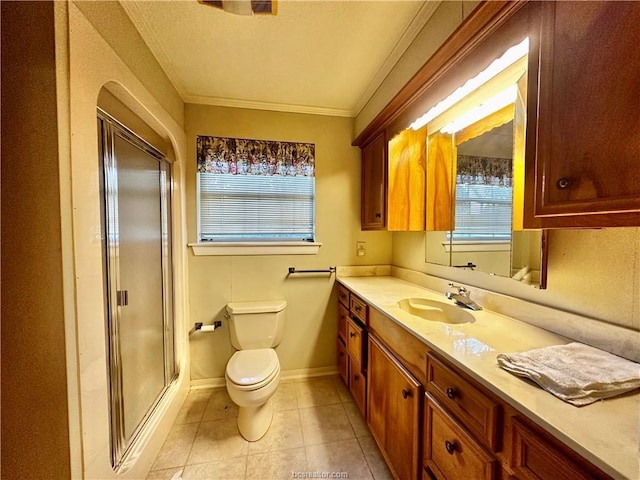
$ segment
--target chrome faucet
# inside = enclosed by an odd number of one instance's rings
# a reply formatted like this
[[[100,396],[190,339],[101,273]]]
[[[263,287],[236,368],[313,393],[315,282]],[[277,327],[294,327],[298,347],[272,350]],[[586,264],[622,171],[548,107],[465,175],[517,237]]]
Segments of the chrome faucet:
[[[482,307],[472,300],[470,298],[470,291],[465,288],[466,287],[456,285],[452,282],[449,282],[450,291],[448,289],[445,293],[446,298],[453,300],[456,304],[470,309],[475,311],[482,310]],[[454,291],[450,290],[452,289],[457,289]]]

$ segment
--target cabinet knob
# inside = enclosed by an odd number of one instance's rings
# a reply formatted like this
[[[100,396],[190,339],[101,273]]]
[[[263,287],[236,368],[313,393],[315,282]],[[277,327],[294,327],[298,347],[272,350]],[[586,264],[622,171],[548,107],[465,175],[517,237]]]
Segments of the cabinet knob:
[[[377,218],[381,218],[381,213],[375,213],[375,217]]]
[[[570,179],[566,177],[561,177],[556,183],[556,187],[560,190],[565,190],[569,188],[571,183]]]
[[[405,400],[406,399],[412,396],[412,392],[411,391],[406,389],[402,389],[402,396]]]
[[[359,375],[357,374],[356,373],[353,377],[354,381],[358,381],[359,379]]]
[[[453,387],[448,387],[446,390],[447,397],[450,399],[453,399],[458,396],[458,394],[457,390]]]
[[[356,333],[352,332],[351,331],[349,335],[350,337],[351,338],[352,338],[356,336]]]
[[[445,447],[448,453],[452,455],[457,449],[458,448],[456,443],[446,440],[445,443]]]
[[[359,306],[355,306],[354,309],[356,312],[360,312],[361,311],[361,307]]]

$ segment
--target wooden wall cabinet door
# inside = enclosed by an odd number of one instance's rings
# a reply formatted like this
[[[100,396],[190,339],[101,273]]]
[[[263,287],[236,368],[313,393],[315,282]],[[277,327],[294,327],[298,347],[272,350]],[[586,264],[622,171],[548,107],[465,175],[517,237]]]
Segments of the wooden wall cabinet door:
[[[527,163],[526,224],[531,227],[537,221],[545,228],[626,226],[640,226],[640,76],[637,71],[640,60],[639,35],[640,3],[599,1],[587,2],[564,1],[560,2],[533,2],[535,9],[529,65],[529,91],[526,159]]]
[[[377,136],[368,144],[362,148],[362,164],[361,168],[362,172],[361,195],[361,226],[362,230],[384,230],[386,227],[387,165],[387,144],[384,131]]]
[[[419,478],[421,461],[419,449],[422,396],[422,387],[385,347],[370,335],[369,340],[368,395],[368,409],[367,420],[373,434],[396,478],[406,480]]]

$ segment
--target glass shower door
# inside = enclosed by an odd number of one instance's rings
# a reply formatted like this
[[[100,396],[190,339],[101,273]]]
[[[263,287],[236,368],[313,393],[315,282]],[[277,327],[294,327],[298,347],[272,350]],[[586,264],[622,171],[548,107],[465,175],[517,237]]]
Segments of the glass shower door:
[[[112,461],[114,468],[118,466],[132,442],[175,374],[173,351],[171,267],[169,226],[169,192],[170,166],[161,154],[111,119],[105,116],[101,121],[103,145],[105,206],[104,210],[106,277],[108,311],[109,363],[111,390]]]

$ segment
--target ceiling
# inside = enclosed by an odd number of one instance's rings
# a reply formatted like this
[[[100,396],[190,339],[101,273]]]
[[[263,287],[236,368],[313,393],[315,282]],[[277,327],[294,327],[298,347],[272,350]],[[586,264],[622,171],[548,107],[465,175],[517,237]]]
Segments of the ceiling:
[[[416,1],[392,0],[326,0],[318,1],[296,0],[277,0],[277,15],[241,16],[201,4],[194,0],[169,1],[121,0],[121,4],[185,102],[238,107],[353,117],[357,115],[434,12],[441,0]]]

